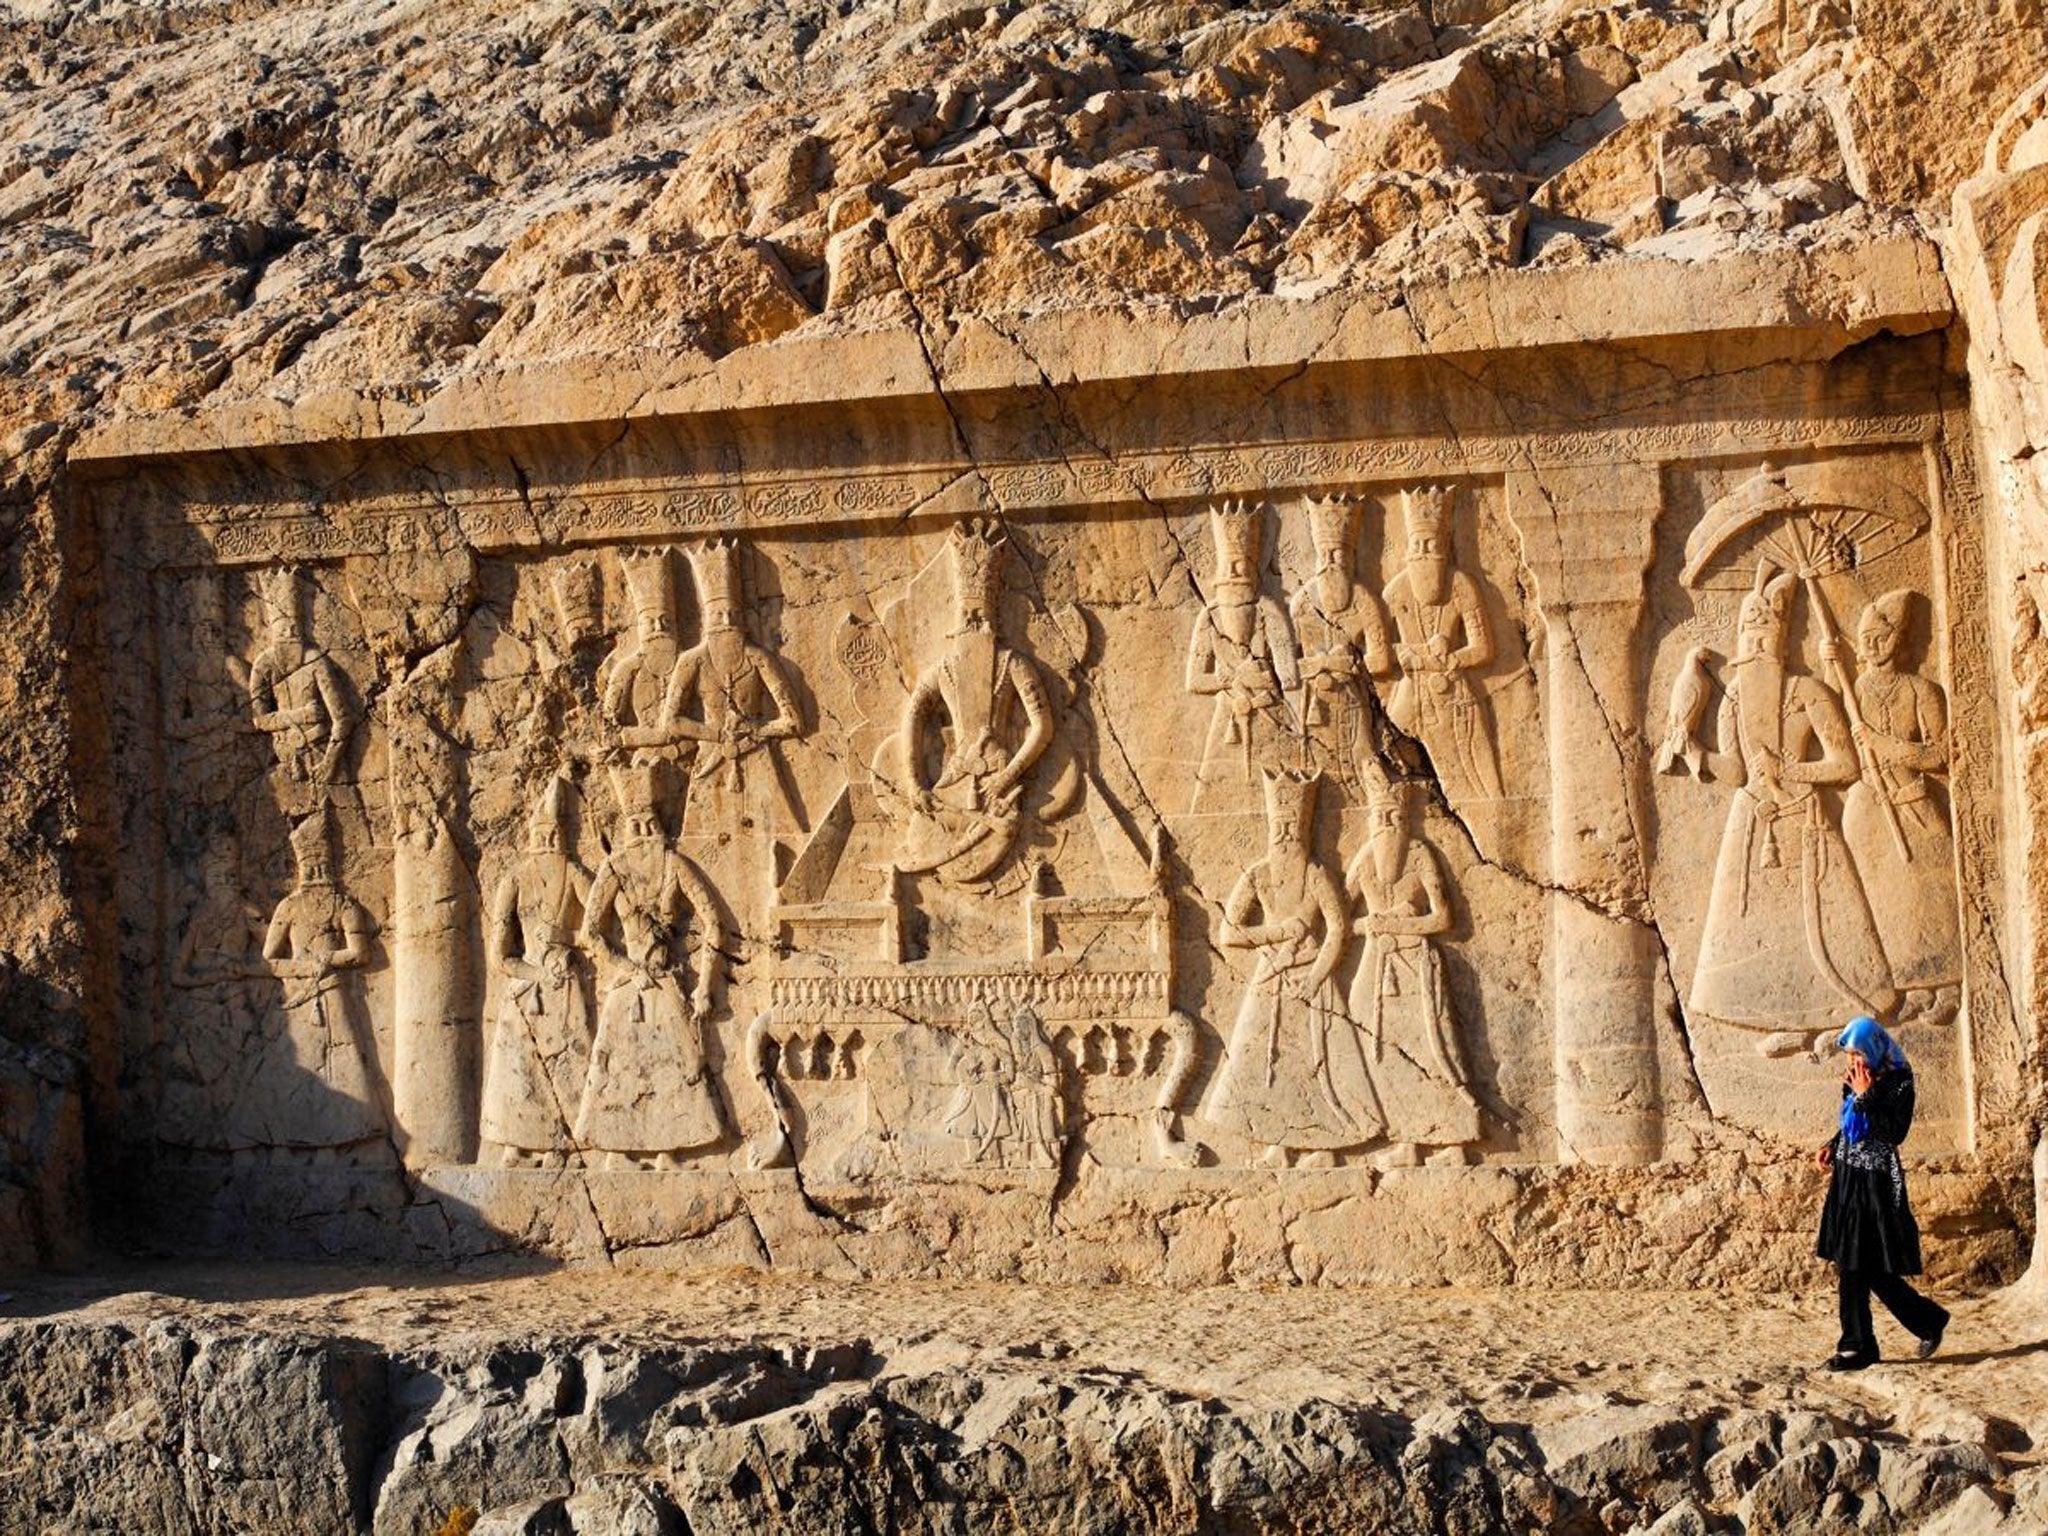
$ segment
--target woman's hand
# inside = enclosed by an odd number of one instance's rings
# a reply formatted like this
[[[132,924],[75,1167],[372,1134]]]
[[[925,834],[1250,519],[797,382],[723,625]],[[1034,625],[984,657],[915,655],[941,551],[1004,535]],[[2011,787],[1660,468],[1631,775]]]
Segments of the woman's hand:
[[[1832,1165],[1834,1148],[1833,1142],[1821,1144],[1815,1155],[1815,1166],[1822,1171],[1827,1171]]]
[[[1860,1096],[1872,1086],[1874,1078],[1867,1061],[1860,1054],[1851,1057],[1846,1080],[1851,1092]]]

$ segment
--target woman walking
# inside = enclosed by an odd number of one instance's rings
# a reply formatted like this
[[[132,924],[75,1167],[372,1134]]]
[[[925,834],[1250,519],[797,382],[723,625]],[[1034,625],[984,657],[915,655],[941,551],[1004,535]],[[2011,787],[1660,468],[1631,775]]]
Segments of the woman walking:
[[[1908,1199],[1899,1149],[1910,1129],[1915,1105],[1914,1076],[1898,1043],[1870,1016],[1853,1017],[1836,1041],[1847,1057],[1837,1135],[1816,1154],[1817,1166],[1830,1171],[1830,1184],[1822,1214],[1817,1254],[1839,1266],[1840,1340],[1828,1370],[1858,1371],[1880,1360],[1869,1303],[1873,1292],[1917,1340],[1917,1355],[1926,1359],[1939,1347],[1950,1314],[1917,1292],[1904,1277],[1921,1272],[1919,1233]]]

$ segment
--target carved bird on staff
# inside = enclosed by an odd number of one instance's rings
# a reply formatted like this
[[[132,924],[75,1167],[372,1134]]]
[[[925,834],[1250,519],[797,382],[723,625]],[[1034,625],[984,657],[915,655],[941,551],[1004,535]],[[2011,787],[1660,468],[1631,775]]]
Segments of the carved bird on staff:
[[[1689,771],[1696,778],[1702,777],[1705,751],[1698,742],[1698,727],[1712,688],[1709,661],[1712,653],[1707,647],[1697,646],[1690,651],[1673,682],[1667,713],[1666,729],[1656,762],[1656,770],[1662,774]]]

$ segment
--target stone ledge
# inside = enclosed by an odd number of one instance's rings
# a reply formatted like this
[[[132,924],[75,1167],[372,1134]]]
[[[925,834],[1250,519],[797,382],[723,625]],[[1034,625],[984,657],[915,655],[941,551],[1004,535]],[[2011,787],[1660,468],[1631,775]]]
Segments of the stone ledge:
[[[1776,332],[1814,342],[1823,356],[1883,331],[1914,335],[1947,325],[1953,305],[1932,243],[1903,236],[1854,249],[1744,255],[1707,264],[1640,259],[1572,269],[1496,273],[1403,291],[1400,305],[1343,293],[1306,301],[1258,297],[1213,314],[1186,316],[1129,309],[1058,311],[1020,318],[1011,327],[973,316],[945,334],[922,335],[912,329],[799,338],[747,348],[712,363],[639,357],[625,363],[579,358],[487,375],[458,376],[434,388],[343,391],[118,420],[86,430],[69,455],[75,464],[97,464],[278,445],[428,437],[479,430],[502,431],[831,403],[928,399],[936,381],[955,394],[1359,363],[1750,332]]]

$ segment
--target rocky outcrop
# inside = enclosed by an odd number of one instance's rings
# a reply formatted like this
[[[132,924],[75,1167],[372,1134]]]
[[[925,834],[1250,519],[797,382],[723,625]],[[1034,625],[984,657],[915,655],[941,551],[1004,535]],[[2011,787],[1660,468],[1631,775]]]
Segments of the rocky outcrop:
[[[2031,1530],[2048,1514],[2048,1487],[2010,1473],[2012,1442],[1979,1421],[1977,1440],[1903,1440],[1872,1419],[1822,1412],[1568,1399],[1517,1418],[1453,1403],[1402,1408],[1316,1396],[1280,1406],[1191,1393],[1024,1345],[968,1374],[859,1338],[641,1345],[605,1338],[518,1337],[398,1350],[337,1338],[160,1323],[146,1326],[17,1324],[0,1333],[0,1457],[14,1471],[0,1532],[148,1530],[170,1536],[255,1530],[403,1533],[472,1529],[476,1536],[870,1531],[1409,1532],[1494,1533],[1893,1532]]]

